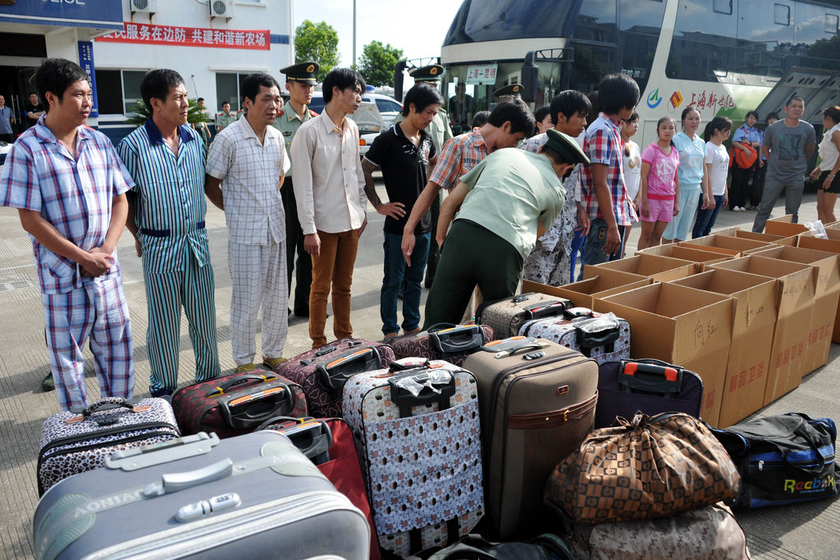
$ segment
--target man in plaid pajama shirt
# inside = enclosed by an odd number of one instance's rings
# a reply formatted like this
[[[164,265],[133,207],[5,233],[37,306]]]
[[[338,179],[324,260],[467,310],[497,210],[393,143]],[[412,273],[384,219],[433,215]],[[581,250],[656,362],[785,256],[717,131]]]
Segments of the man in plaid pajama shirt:
[[[91,89],[86,72],[74,63],[61,59],[47,59],[35,74],[36,87],[46,103],[46,114],[20,137],[8,155],[0,180],[0,205],[17,208],[22,225],[31,236],[42,298],[51,368],[61,409],[89,405],[84,379],[84,357],[81,350],[89,337],[95,359],[95,368],[102,397],[131,397],[134,389],[134,370],[130,321],[115,247],[125,225],[128,208],[125,193],[133,184],[108,138],[84,125],[92,106]]]

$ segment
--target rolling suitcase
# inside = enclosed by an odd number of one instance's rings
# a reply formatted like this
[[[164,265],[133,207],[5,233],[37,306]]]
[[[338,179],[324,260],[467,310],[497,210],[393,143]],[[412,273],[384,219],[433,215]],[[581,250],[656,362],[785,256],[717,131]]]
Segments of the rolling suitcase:
[[[650,520],[607,523],[596,525],[584,525],[567,521],[570,535],[565,539],[576,560],[716,560],[749,560],[751,556],[748,551],[745,533],[728,507],[723,502],[671,516]]]
[[[392,348],[397,359],[416,357],[431,359],[444,360],[454,365],[461,366],[468,355],[476,351],[487,342],[494,340],[494,331],[489,325],[462,325],[440,324],[419,333],[406,335],[386,340],[387,344]]]
[[[353,430],[368,490],[375,525],[381,548],[401,557],[435,546],[445,546],[470,532],[482,517],[484,509],[478,395],[474,377],[470,372],[443,361],[425,361],[408,359],[392,364],[392,368],[360,374],[351,378],[344,387],[344,407],[347,421]]]
[[[602,314],[586,308],[576,307],[565,310],[562,316],[528,321],[520,328],[519,335],[544,338],[581,352],[584,355],[593,359],[600,364],[604,362],[630,358],[630,326],[627,320],[616,317],[613,313]]]
[[[269,418],[279,416],[302,417],[307,416],[306,400],[302,389],[299,385],[273,372],[261,369],[255,369],[197,383],[177,390],[172,397],[172,406],[183,436],[202,432],[215,432],[222,438],[231,437],[253,431]]]
[[[80,410],[60,412],[46,419],[42,429],[37,469],[39,495],[43,495],[51,486],[70,476],[104,466],[106,457],[114,452],[167,441],[180,437],[180,432],[172,408],[166,400],[158,398],[128,399],[109,397]]]
[[[393,350],[386,344],[357,339],[348,338],[335,341],[323,347],[309,351],[289,359],[275,367],[275,372],[301,385],[306,396],[309,416],[324,418],[342,417],[342,389],[347,379],[359,373],[384,368],[395,359]]]
[[[267,430],[221,440],[214,434],[199,433],[161,445],[118,452],[109,458],[105,468],[66,479],[51,488],[38,503],[33,524],[36,560],[53,560],[142,558],[146,559],[197,558],[213,560],[280,558],[287,560],[301,560],[317,558],[368,559],[370,530],[364,517],[285,436]]]
[[[524,293],[505,299],[481,303],[476,312],[476,323],[492,326],[496,338],[500,339],[518,335],[521,326],[527,321],[560,315],[567,309],[573,307],[572,301],[566,299],[539,293]]]
[[[487,509],[495,530],[502,539],[507,539],[542,511],[544,485],[555,466],[577,447],[592,428],[597,400],[597,364],[578,352],[543,339],[515,337],[492,342],[466,360],[464,367],[475,374],[478,384],[484,452]]]
[[[267,421],[260,429],[274,430],[287,436],[319,469],[335,486],[337,490],[346,496],[365,516],[371,529],[370,560],[381,560],[378,540],[374,526],[370,506],[368,502],[352,431],[348,424],[340,418],[323,419],[303,418],[296,419],[279,418]]]
[[[638,410],[650,416],[664,412],[683,412],[699,419],[703,398],[703,382],[699,375],[694,372],[654,359],[609,361],[599,366],[599,376],[598,385],[599,397],[595,418],[595,428],[611,427],[619,416],[631,420]]]

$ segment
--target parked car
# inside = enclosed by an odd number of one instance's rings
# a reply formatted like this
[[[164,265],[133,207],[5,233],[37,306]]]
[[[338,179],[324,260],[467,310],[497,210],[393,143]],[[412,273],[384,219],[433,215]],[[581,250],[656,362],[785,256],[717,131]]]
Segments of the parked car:
[[[360,135],[360,155],[364,156],[375,138],[383,131],[388,129],[393,123],[398,114],[402,111],[402,105],[394,99],[387,96],[373,93],[363,93],[362,98],[362,104],[351,118],[358,124]],[[308,107],[317,113],[321,112],[325,106],[322,91],[315,91]]]

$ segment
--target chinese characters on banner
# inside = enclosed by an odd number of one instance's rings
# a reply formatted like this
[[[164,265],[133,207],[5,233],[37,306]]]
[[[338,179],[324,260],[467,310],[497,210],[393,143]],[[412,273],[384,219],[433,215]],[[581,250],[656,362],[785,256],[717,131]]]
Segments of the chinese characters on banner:
[[[467,84],[480,84],[487,83],[494,84],[496,80],[497,68],[497,64],[489,64],[485,65],[470,65],[468,68],[467,75],[465,80]]]
[[[712,92],[707,95],[706,90],[703,90],[703,92],[698,94],[693,92],[691,95],[691,100],[688,106],[694,106],[701,110],[708,108],[709,109],[720,108],[733,109],[735,105],[731,95],[719,96]]]
[[[194,47],[225,48],[260,50],[270,50],[270,30],[229,30],[146,24],[124,22],[124,30],[114,32],[96,39],[100,42],[133,43],[167,45],[176,45]]]

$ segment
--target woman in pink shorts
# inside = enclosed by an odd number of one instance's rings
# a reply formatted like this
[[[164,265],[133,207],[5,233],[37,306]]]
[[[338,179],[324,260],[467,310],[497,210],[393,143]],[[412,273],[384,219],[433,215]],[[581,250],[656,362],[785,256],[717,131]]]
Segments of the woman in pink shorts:
[[[642,153],[641,178],[639,195],[640,205],[641,232],[638,244],[638,250],[660,244],[662,235],[667,226],[678,213],[679,178],[676,171],[680,164],[679,153],[671,142],[676,130],[675,121],[669,117],[662,117],[657,124],[658,141],[647,146]]]

